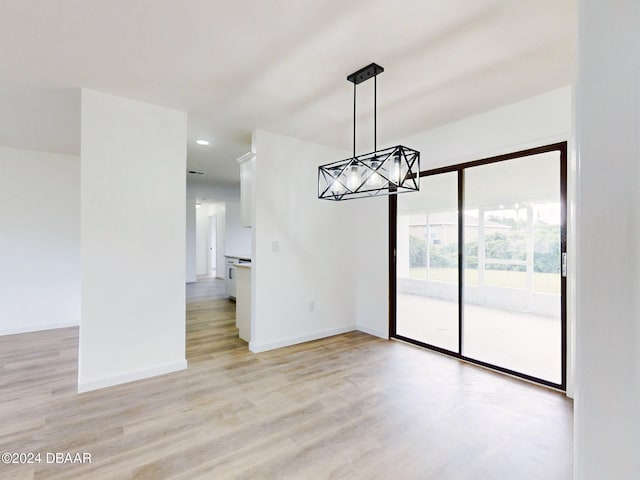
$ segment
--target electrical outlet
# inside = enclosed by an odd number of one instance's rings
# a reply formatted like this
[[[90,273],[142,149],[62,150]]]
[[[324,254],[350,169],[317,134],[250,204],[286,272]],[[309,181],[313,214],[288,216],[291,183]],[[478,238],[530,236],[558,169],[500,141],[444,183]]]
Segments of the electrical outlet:
[[[280,246],[279,241],[275,240],[273,240],[272,243],[272,252],[274,253],[278,253],[280,250]]]
[[[314,312],[316,308],[315,301],[311,300],[310,302],[309,300],[308,308],[309,312]]]

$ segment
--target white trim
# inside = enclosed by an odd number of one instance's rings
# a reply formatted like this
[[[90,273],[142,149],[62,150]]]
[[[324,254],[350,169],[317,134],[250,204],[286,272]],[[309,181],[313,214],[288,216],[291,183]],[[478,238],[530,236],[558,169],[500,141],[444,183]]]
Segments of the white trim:
[[[351,332],[358,329],[355,325],[343,327],[322,331],[307,335],[285,339],[274,342],[259,344],[252,342],[249,343],[249,350],[254,353],[258,353],[306,342],[341,334]]]
[[[447,160],[444,164],[440,165],[428,166],[427,170],[437,169],[450,166],[454,166],[479,160],[490,158],[548,145],[564,142],[571,143],[572,133],[571,131],[561,133],[522,142],[517,142],[477,152],[467,154]],[[571,152],[569,149],[569,144],[567,152],[569,156]]]
[[[236,163],[237,162],[241,165],[253,159],[256,155],[256,154],[252,152],[248,152],[236,159]]]
[[[358,331],[374,336],[384,339],[389,339],[389,337],[388,332],[370,328],[365,326],[357,325],[356,328]]]
[[[63,323],[59,324],[49,324],[37,325],[23,326],[0,330],[0,336],[18,334],[57,329],[66,328],[78,327],[80,325],[77,323]]]
[[[148,369],[135,371],[120,375],[109,377],[105,377],[101,379],[82,383],[78,382],[78,393],[80,393],[130,382],[156,376],[183,370],[187,368],[187,360],[180,361],[161,365]]]

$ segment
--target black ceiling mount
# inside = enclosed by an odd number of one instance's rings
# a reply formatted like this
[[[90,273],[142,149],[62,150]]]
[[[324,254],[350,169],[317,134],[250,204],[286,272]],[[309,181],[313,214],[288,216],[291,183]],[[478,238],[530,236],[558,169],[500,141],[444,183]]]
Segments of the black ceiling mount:
[[[371,63],[371,64],[367,66],[362,68],[355,72],[347,76],[347,80],[357,85],[383,72],[384,72],[384,68],[380,66],[375,63]]]

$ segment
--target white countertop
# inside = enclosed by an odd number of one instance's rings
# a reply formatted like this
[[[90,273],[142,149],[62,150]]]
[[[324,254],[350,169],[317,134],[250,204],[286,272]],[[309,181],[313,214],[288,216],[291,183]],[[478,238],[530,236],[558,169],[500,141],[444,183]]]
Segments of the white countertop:
[[[246,260],[251,260],[251,255],[237,255],[225,254],[224,256],[227,258],[234,258]]]

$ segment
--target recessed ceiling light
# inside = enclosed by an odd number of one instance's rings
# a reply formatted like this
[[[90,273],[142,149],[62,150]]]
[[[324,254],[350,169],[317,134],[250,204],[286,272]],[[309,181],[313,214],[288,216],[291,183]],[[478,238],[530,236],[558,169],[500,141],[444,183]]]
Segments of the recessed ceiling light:
[[[195,142],[199,145],[206,146],[210,144],[210,142],[206,140],[202,139],[199,139]]]

